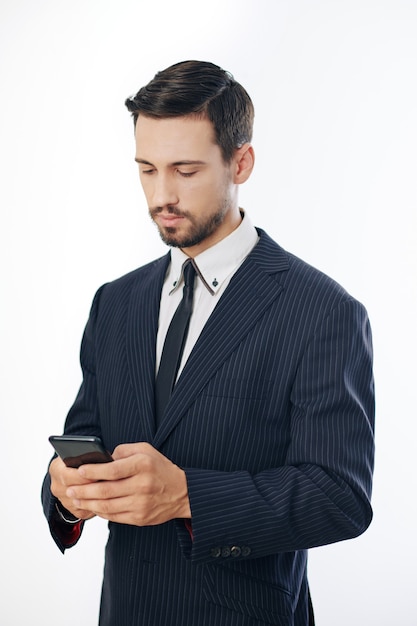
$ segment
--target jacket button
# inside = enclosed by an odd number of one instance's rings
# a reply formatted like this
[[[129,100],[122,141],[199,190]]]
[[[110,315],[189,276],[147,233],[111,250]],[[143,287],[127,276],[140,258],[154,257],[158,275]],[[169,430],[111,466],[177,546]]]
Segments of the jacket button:
[[[211,557],[215,558],[219,558],[221,556],[222,552],[221,548],[219,547],[215,547],[211,549],[210,553]]]
[[[223,546],[221,550],[221,556],[224,558],[226,558],[230,556],[231,552],[230,548],[227,546]]]
[[[238,546],[232,546],[230,551],[231,555],[231,556],[235,558],[240,556],[242,552],[241,548]]]
[[[242,556],[245,557],[249,556],[251,553],[251,548],[247,546],[242,546],[241,551]]]

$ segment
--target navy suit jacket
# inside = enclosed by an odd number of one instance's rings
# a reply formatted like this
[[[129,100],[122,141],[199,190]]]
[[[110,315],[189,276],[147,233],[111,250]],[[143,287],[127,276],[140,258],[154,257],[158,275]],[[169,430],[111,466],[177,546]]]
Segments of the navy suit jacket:
[[[83,383],[65,424],[66,433],[100,435],[109,451],[121,443],[147,441],[186,471],[192,515],[192,538],[183,519],[145,528],[109,523],[100,620],[101,626],[253,626],[257,625],[302,626],[308,625],[306,564],[308,548],[351,538],[365,531],[371,520],[370,496],[373,465],[373,431],[374,409],[371,336],[365,308],[334,281],[281,248],[259,229],[260,241],[234,276],[204,328],[178,380],[160,427],[155,431],[154,408],[155,350],[161,289],[170,258],[170,254],[102,287],[96,295],[82,341],[81,356]],[[55,502],[46,476],[42,502],[56,542],[63,551],[68,546],[52,522]]]

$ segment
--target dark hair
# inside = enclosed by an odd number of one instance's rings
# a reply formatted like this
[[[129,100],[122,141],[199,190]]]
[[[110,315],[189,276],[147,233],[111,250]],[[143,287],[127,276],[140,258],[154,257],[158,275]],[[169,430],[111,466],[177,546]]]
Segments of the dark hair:
[[[246,90],[236,81],[230,73],[211,63],[190,60],[175,64],[156,74],[154,78],[135,95],[124,101],[128,109],[132,114],[135,126],[139,115],[155,118],[165,118],[192,115],[206,118],[213,123],[216,140],[221,149],[224,162],[230,162],[235,150],[252,139],[254,112],[253,104]]]

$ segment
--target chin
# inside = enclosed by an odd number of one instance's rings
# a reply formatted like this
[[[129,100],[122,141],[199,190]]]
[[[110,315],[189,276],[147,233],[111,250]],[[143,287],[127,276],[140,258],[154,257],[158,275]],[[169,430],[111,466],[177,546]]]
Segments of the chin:
[[[166,245],[173,247],[183,247],[184,243],[180,236],[175,234],[175,229],[167,229],[161,230],[160,228],[159,233],[162,240]]]

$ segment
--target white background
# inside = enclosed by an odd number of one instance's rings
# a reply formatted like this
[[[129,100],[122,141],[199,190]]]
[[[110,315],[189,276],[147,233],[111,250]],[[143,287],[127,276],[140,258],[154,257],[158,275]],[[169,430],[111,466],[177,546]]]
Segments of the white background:
[[[2,582],[0,617],[1,625],[89,626],[97,623],[106,524],[99,519],[89,523],[81,542],[63,557],[50,538],[40,505],[40,486],[51,452],[47,436],[60,431],[81,379],[77,353],[94,291],[102,284],[165,252],[147,213],[134,162],[133,127],[123,101],[167,65],[190,58],[212,61],[231,71],[250,93],[256,107],[255,145],[257,160],[254,175],[241,191],[241,202],[256,223],[291,251],[330,274],[366,305],[373,325],[377,392],[377,451],[372,526],[360,539],[310,551],[310,578],[318,626],[413,626],[417,625],[415,560],[417,556],[415,452],[416,327],[417,5],[416,0],[211,0],[205,4],[189,0],[144,2],[140,0],[0,0],[0,140],[1,396],[1,560]]]

